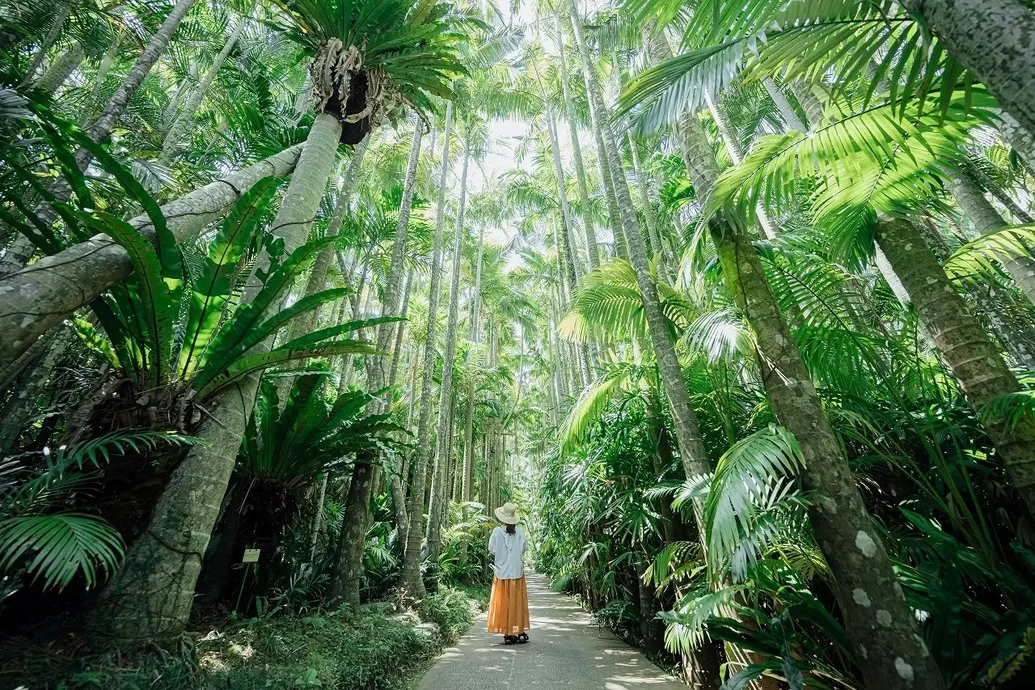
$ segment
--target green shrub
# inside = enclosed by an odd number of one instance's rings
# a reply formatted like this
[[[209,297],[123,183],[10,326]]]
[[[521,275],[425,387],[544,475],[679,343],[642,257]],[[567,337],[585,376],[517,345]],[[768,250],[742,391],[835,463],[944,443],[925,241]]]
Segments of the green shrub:
[[[457,641],[462,634],[473,624],[474,614],[465,593],[456,589],[448,588],[442,588],[438,593],[426,597],[420,604],[418,613],[423,621],[437,624],[446,643],[451,644]]]

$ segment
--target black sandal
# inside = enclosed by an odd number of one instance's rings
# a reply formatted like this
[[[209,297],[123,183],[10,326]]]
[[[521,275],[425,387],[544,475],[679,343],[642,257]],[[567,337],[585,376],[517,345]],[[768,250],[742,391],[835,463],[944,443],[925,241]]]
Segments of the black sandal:
[[[518,637],[514,636],[506,635],[504,637],[504,645],[512,645],[518,642]]]
[[[517,636],[516,640],[518,644],[525,644],[529,642],[529,638],[526,633],[522,633]]]

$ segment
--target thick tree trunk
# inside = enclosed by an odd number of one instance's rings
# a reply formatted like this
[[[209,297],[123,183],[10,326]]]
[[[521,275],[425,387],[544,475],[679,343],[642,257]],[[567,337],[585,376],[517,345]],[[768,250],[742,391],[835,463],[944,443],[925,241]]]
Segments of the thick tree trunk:
[[[426,477],[428,473],[433,377],[437,331],[437,316],[445,219],[445,210],[449,165],[450,138],[452,121],[452,102],[447,105],[443,148],[436,214],[436,229],[433,246],[432,269],[429,291],[428,320],[426,326],[421,379],[417,442],[414,452],[413,468],[414,478],[408,510],[409,526],[407,532],[407,544],[400,575],[400,585],[410,597],[422,598],[426,592],[420,571]]]
[[[438,474],[430,512],[427,536],[428,557],[433,578],[437,578],[437,569],[443,523],[446,513],[445,504],[448,500],[448,470],[452,454],[452,427],[451,412],[453,400],[453,377],[459,304],[459,282],[462,257],[463,238],[465,234],[465,211],[467,196],[467,182],[470,153],[465,146],[452,259],[452,271],[449,292],[448,315],[443,354],[443,366],[440,383],[438,412],[439,416],[436,436],[437,442]]]
[[[0,369],[7,366],[43,334],[132,272],[132,265],[126,251],[106,235],[98,234],[86,241],[76,244],[17,273],[0,277],[0,331],[6,335],[0,342]],[[179,243],[184,241],[227,213],[242,195],[265,176],[283,177],[294,172],[303,145],[297,145],[246,168],[207,185],[161,207],[169,228]],[[139,216],[129,222],[150,240],[154,240],[152,224],[147,216]]]
[[[259,375],[251,375],[204,402],[208,413],[194,433],[206,442],[193,447],[171,477],[154,510],[148,529],[129,550],[123,565],[102,594],[97,607],[95,622],[101,632],[117,637],[136,639],[164,639],[180,634],[187,624],[202,560],[232,472],[258,388]],[[323,113],[314,122],[271,230],[284,240],[285,251],[288,255],[304,243],[330,177],[342,126],[336,117]],[[262,286],[253,271],[241,301],[251,301]],[[263,253],[255,270],[269,268],[269,257]],[[257,353],[268,350],[269,344],[264,342],[252,350]]]
[[[999,352],[945,274],[934,255],[915,227],[906,220],[882,220],[878,226],[876,240],[900,278],[932,341],[957,380],[968,402],[978,411],[990,400],[1021,391],[1019,384],[1004,362]],[[1023,420],[1009,432],[1001,423],[985,423],[984,427],[1000,456],[1014,487],[1024,501],[1031,515],[1035,515],[1035,424]]]
[[[325,237],[336,237],[349,211],[351,201],[364,156],[372,136],[368,134],[355,147],[344,179],[342,188],[325,232]],[[303,295],[310,296],[323,291],[327,285],[328,272],[334,259],[336,251],[334,246],[328,245],[321,250],[313,264]],[[316,316],[314,312],[297,318],[289,330],[289,340],[312,332]]]
[[[973,73],[991,92],[1006,112],[1013,116],[1026,131],[1035,133],[1035,40],[1035,13],[1020,0],[902,0],[905,7],[923,17],[927,29],[940,39],[948,52]]]
[[[249,23],[251,11],[247,15],[239,18],[238,22],[202,80],[184,106],[181,112],[177,115],[166,134],[158,161],[164,164],[172,160],[183,146],[188,137],[190,129],[193,123],[194,116],[219,73],[224,63],[236,45],[245,27]]]
[[[818,542],[834,576],[839,603],[867,688],[944,688],[938,669],[918,636],[916,622],[862,500],[846,458],[826,416],[794,340],[771,293],[757,252],[747,236],[716,220],[710,224],[727,285],[755,335],[765,388],[776,419],[793,433],[802,450],[805,466],[800,476],[803,488],[826,497],[809,511]]]

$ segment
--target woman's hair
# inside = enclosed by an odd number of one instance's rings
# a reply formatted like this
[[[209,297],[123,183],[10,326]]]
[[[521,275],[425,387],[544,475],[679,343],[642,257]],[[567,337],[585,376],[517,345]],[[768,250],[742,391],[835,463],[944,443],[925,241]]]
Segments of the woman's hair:
[[[507,533],[511,534],[515,534],[516,532],[516,525],[514,524],[506,524],[505,527]]]

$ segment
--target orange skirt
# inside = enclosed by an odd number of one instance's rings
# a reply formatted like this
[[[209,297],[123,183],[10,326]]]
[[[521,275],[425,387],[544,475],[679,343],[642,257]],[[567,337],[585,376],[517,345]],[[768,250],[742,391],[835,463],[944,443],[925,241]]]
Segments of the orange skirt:
[[[518,635],[530,628],[526,582],[525,578],[503,580],[494,577],[488,611],[488,632],[506,635]]]

